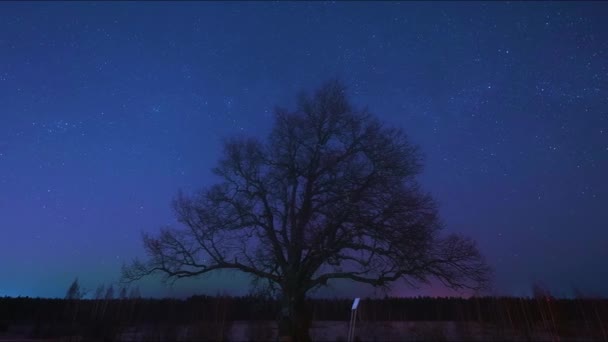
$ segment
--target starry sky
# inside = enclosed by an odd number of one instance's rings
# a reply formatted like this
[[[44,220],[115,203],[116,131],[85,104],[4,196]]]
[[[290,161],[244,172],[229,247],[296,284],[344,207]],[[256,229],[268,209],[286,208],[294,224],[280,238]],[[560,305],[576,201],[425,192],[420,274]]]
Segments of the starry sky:
[[[190,2],[1,2],[0,12],[0,296],[62,296],[75,276],[88,290],[118,280],[122,263],[144,255],[140,234],[175,222],[169,203],[178,190],[193,191],[216,181],[209,170],[218,160],[222,138],[237,135],[265,136],[271,127],[274,106],[293,107],[298,91],[314,89],[330,77],[339,77],[347,84],[353,103],[368,108],[388,124],[402,127],[425,154],[425,169],[419,181],[437,199],[446,231],[471,235],[495,271],[494,294],[528,295],[533,282],[542,282],[558,295],[568,296],[575,287],[588,294],[608,295],[608,181],[608,4],[599,2],[469,2],[347,2],[220,2],[212,3]],[[177,296],[195,293],[246,293],[247,279],[227,272],[216,276],[164,286],[155,277],[139,283],[143,296]],[[454,294],[438,286],[416,290],[395,286],[391,295]],[[370,289],[348,284],[328,289],[328,293],[361,294]]]

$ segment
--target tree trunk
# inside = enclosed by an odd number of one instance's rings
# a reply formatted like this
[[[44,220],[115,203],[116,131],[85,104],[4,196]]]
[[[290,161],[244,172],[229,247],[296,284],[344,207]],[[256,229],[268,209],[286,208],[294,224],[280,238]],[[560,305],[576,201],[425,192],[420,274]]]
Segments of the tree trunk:
[[[281,313],[279,319],[279,341],[302,342],[310,342],[311,340],[309,333],[312,321],[312,313],[305,301],[305,297],[303,295],[297,296],[291,296],[284,294],[283,299]]]

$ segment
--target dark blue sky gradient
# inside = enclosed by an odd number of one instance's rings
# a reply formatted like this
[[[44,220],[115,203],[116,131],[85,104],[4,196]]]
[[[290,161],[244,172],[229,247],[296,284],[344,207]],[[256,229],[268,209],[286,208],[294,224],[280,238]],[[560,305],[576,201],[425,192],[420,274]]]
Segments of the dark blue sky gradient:
[[[179,188],[190,192],[215,181],[210,171],[219,155],[221,138],[241,134],[263,137],[270,129],[274,105],[292,107],[297,92],[313,89],[330,77],[340,77],[347,83],[353,102],[369,109],[387,123],[402,126],[427,157],[421,183],[439,202],[446,229],[473,236],[495,270],[495,294],[527,295],[533,282],[542,281],[557,294],[568,295],[575,286],[588,293],[608,295],[608,205],[608,4],[599,2],[428,3],[222,2],[215,3],[115,2],[0,2],[0,7],[0,295],[62,296],[76,275],[86,289],[118,280],[120,264],[144,253],[139,234],[174,222],[169,203]],[[155,278],[139,283],[144,296],[226,292],[246,293],[246,278],[225,273],[209,278],[162,287]],[[411,290],[397,284],[392,295],[453,294],[441,288]],[[338,284],[326,294],[355,295],[369,290],[358,286]]]

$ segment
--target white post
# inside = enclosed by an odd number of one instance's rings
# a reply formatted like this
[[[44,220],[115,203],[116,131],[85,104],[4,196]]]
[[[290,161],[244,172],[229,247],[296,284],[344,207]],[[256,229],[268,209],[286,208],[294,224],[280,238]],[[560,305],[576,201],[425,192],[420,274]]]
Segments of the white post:
[[[348,342],[352,342],[354,340],[355,326],[357,310],[360,299],[361,298],[355,298],[353,304],[351,308],[351,316],[349,326],[348,336],[347,338]]]

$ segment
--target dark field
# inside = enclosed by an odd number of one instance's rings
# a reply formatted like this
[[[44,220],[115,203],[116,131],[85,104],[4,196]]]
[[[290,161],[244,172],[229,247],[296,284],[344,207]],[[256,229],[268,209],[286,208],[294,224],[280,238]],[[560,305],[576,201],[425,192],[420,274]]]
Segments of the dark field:
[[[28,298],[0,298],[0,340],[46,339],[77,340],[276,340],[276,315],[279,310],[279,302],[251,297],[218,297],[196,296],[186,300],[160,299],[73,300]],[[408,298],[362,299],[358,314],[356,339],[363,340],[589,340],[608,341],[608,299],[578,299],[487,297],[465,299],[459,298],[423,298]],[[351,299],[314,299],[309,301],[313,314],[312,338],[316,340],[345,340],[350,316]]]

